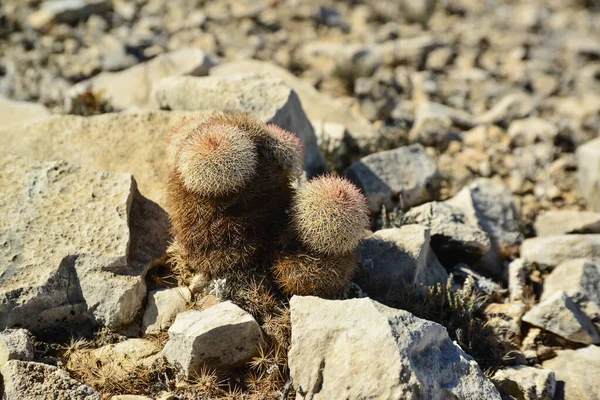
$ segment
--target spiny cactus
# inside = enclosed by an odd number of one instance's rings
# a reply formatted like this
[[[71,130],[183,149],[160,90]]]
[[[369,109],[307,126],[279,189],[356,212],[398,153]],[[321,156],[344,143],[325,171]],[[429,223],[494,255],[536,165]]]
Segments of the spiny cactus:
[[[274,275],[282,290],[289,294],[315,295],[329,297],[340,291],[350,281],[356,270],[355,248],[363,236],[369,222],[367,201],[357,188],[347,180],[330,176],[310,180],[297,191],[292,209],[293,249],[282,253],[273,266]]]

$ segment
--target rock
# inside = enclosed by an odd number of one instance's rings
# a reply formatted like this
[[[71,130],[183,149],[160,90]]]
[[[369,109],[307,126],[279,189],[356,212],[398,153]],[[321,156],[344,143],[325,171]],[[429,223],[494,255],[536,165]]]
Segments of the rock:
[[[291,377],[299,399],[364,399],[369,398],[397,400],[402,398],[419,399],[449,398],[472,399],[500,399],[498,392],[481,371],[475,361],[450,340],[445,328],[436,323],[420,319],[405,311],[386,307],[368,298],[338,301],[309,297],[295,296],[290,300],[292,332],[291,347],[288,355]]]
[[[72,99],[89,88],[96,93],[102,93],[102,97],[108,100],[109,104],[117,110],[124,110],[144,107],[148,102],[153,83],[157,82],[166,77],[182,75],[203,76],[207,75],[210,68],[219,63],[217,58],[199,49],[193,48],[185,48],[172,52],[159,55],[152,59],[119,72],[103,72],[92,78],[81,82],[74,86],[68,91],[65,108],[70,110]]]
[[[526,264],[523,259],[515,259],[508,265],[508,289],[510,302],[524,301],[532,295],[531,291],[527,285],[530,271],[529,267]]]
[[[192,310],[179,314],[169,330],[169,340],[165,347],[163,352],[170,363],[180,368],[185,375],[189,376],[198,370],[204,364],[215,368],[239,365],[256,355],[259,347],[263,342],[262,334],[259,326],[252,316],[231,302],[227,301],[213,306],[203,311]]]
[[[388,293],[391,289],[402,289],[405,284],[431,286],[447,281],[448,275],[430,248],[430,233],[429,229],[419,225],[406,225],[399,228],[384,229],[376,232],[362,241],[357,250],[359,257],[361,268],[356,278],[357,284],[373,298],[384,302]]]
[[[112,0],[55,0],[49,1],[44,1],[39,10],[31,14],[27,18],[27,23],[31,28],[43,30],[53,24],[64,23],[72,24],[89,17],[89,15],[106,13],[112,9]]]
[[[552,123],[540,118],[526,118],[528,119],[517,120],[513,121],[510,125],[507,132],[512,141],[513,144],[521,147],[535,144],[539,142],[553,143],[554,140],[558,134],[558,128]]]
[[[513,303],[490,303],[485,309],[485,313],[488,317],[489,324],[499,331],[500,331],[515,338],[521,338],[521,320],[527,308],[523,302],[515,302]]]
[[[413,206],[436,199],[439,190],[440,178],[435,160],[425,153],[425,149],[419,144],[408,146],[369,155],[351,165],[345,173],[349,179],[362,189],[369,202],[370,210],[374,213],[379,212],[382,205],[391,210],[396,207],[406,210]]]
[[[343,71],[343,73],[366,76],[372,75],[383,63],[383,55],[380,48],[376,46],[368,45],[326,42],[319,41],[306,44],[299,50],[299,56],[303,63],[312,68],[318,69],[321,73],[328,74],[334,74]]]
[[[410,209],[402,218],[402,224],[418,224],[430,228],[431,240],[431,247],[444,264],[450,267],[459,262],[466,262],[470,263],[478,261],[490,248],[490,241],[487,234],[478,227],[468,223],[466,217],[460,209],[443,202],[431,202]]]
[[[110,400],[154,400],[151,398],[146,396],[140,395],[115,395],[110,398]]]
[[[443,150],[447,148],[452,130],[452,120],[449,116],[441,114],[429,112],[418,112],[413,126],[409,132],[409,140],[411,143],[416,142],[420,143],[428,147],[434,147]]]
[[[407,22],[418,23],[426,26],[430,18],[434,11],[437,1],[438,0],[400,0],[400,10],[403,17]]]
[[[600,213],[593,212],[564,210],[552,210],[538,216],[534,225],[537,236],[548,236],[572,233],[600,233]]]
[[[295,92],[280,79],[269,77],[264,74],[246,74],[225,77],[221,76],[200,78],[190,77],[172,77],[164,79],[153,86],[151,97],[152,107],[173,110],[224,110],[248,113],[267,123],[274,123],[298,136],[305,147],[305,168],[310,176],[324,172],[326,168],[326,162],[318,147],[314,131],[302,108],[298,97]]]
[[[542,366],[547,369],[553,370],[557,381],[556,393],[554,398],[567,400],[596,399],[600,390],[600,382],[597,377],[600,376],[600,347],[594,346],[589,346],[576,350],[560,350],[556,352],[556,357],[543,362]]]
[[[0,155],[13,154],[39,160],[63,160],[86,168],[119,173],[123,172],[133,174],[139,184],[140,191],[161,205],[165,204],[166,191],[165,184],[168,178],[168,170],[165,158],[165,145],[168,134],[185,116],[189,116],[194,113],[184,112],[151,111],[138,113],[115,113],[89,117],[67,116],[55,116],[46,120],[27,125],[16,125],[0,130],[0,136],[4,144],[0,149]]]
[[[34,357],[33,337],[31,335],[26,329],[8,329],[0,332],[0,368],[10,360],[31,361]]]
[[[360,151],[357,144],[344,126],[338,123],[321,121],[311,121],[317,140],[317,144],[324,154],[329,164],[337,171],[342,171],[353,162],[358,161]]]
[[[579,189],[590,205],[600,212],[600,137],[582,145],[577,148],[576,155],[578,170]]]
[[[424,119],[428,117],[449,118],[452,122],[452,124],[465,129],[469,129],[477,126],[478,122],[472,115],[462,110],[450,107],[446,105],[428,101],[420,104],[419,105],[416,112],[416,119]]]
[[[479,228],[488,234],[491,244],[491,248],[484,256],[480,264],[481,268],[493,274],[502,275],[504,269],[502,262],[508,255],[514,252],[522,239],[519,227],[519,218],[516,206],[511,192],[502,185],[490,179],[478,178],[445,203],[457,208],[465,214],[467,222]]]
[[[317,91],[310,83],[300,79],[285,69],[271,63],[254,60],[243,60],[234,62],[224,63],[211,69],[209,75],[228,76],[243,73],[264,73],[281,79],[298,94],[303,108],[309,119],[335,123],[345,126],[353,140],[362,148],[369,147],[375,144],[380,136],[374,126],[358,113],[351,109],[341,102]]]
[[[17,101],[11,100],[0,95],[0,128],[14,124],[25,123],[30,123],[48,118],[51,114],[49,110],[42,104],[36,103]]]
[[[68,400],[101,400],[101,395],[91,388],[78,382],[70,377],[67,372],[56,367],[40,363],[11,360],[4,365],[0,370],[4,383],[4,400],[33,400],[46,399],[51,394],[52,398]]]
[[[145,269],[150,261],[161,256],[166,249],[168,238],[168,219],[163,210],[140,195],[131,175],[86,170],[62,161],[48,162],[37,162],[14,156],[0,158],[0,185],[5,188],[0,201],[3,217],[0,223],[0,241],[3,245],[0,254],[0,328],[21,326],[34,331],[68,323],[85,323],[94,322],[116,329],[132,321],[140,309],[146,292],[144,279]]]
[[[556,388],[556,381],[554,373],[552,370],[519,365],[507,368],[497,371],[491,379],[503,396],[509,396],[516,399],[541,400],[549,400],[553,399]]]
[[[416,67],[424,63],[429,53],[435,49],[444,45],[440,40],[433,36],[428,34],[423,34],[425,35],[407,38],[402,38],[385,42],[380,46],[383,56],[385,65],[408,65]]]
[[[131,54],[127,53],[125,44],[120,40],[113,36],[109,35],[104,35],[99,45],[99,51],[101,55],[101,61],[102,69],[106,71],[119,71],[137,64],[137,59]]]
[[[523,321],[546,330],[573,342],[588,344],[600,344],[600,336],[590,320],[564,291],[558,291],[535,306],[523,316]]]
[[[521,119],[527,117],[535,108],[534,100],[530,96],[520,92],[516,92],[507,95],[502,98],[489,110],[479,116],[478,121],[481,123],[489,123],[507,125],[512,121],[516,119]]]
[[[600,261],[600,234],[573,234],[569,235],[562,235],[530,238],[523,241],[520,252],[521,256],[524,260],[546,266],[553,267],[563,262],[577,258],[583,258],[590,259],[594,261]]]
[[[187,309],[187,305],[191,299],[191,291],[186,287],[176,287],[178,288],[162,289],[153,291],[148,294],[148,303],[143,317],[142,328],[146,334],[158,333],[162,330],[167,330],[177,315]]]

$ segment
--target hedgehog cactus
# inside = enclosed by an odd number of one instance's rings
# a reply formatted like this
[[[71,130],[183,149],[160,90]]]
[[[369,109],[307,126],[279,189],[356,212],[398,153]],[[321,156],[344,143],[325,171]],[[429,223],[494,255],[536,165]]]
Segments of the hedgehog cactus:
[[[210,278],[246,276],[247,282],[257,277],[275,281],[285,293],[331,296],[344,287],[353,276],[356,266],[354,251],[368,224],[368,208],[365,199],[356,187],[344,179],[333,177],[321,177],[305,183],[296,190],[292,186],[303,171],[303,147],[296,136],[274,125],[267,125],[246,115],[217,113],[198,115],[183,121],[170,135],[167,145],[167,158],[171,171],[168,188],[168,195],[174,241],[169,250],[171,262],[182,277],[201,272]]]

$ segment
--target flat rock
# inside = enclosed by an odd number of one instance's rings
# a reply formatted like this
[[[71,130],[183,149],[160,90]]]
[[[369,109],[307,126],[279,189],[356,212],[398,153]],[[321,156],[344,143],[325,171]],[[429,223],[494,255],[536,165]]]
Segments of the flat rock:
[[[144,313],[142,324],[143,331],[147,334],[156,333],[168,329],[175,318],[180,313],[186,311],[187,305],[191,299],[191,291],[186,287],[175,287],[177,288],[161,289],[153,291],[148,294],[148,304]]]
[[[356,278],[357,284],[373,298],[384,301],[389,291],[394,288],[400,289],[407,284],[418,286],[422,284],[426,286],[432,286],[446,281],[449,276],[430,248],[430,232],[428,228],[418,225],[405,225],[400,228],[383,229],[376,232],[362,241],[357,250],[359,257],[361,268]]]
[[[588,344],[600,344],[600,336],[589,318],[584,314],[576,303],[563,291],[558,291],[553,294],[543,301],[536,305],[528,312],[523,317],[523,321],[546,330],[573,342]]]
[[[0,95],[0,128],[14,124],[25,123],[30,123],[48,118],[51,114],[49,110],[44,105],[37,103],[18,101],[11,100]]]
[[[147,197],[164,206],[166,195],[165,183],[168,179],[168,170],[165,158],[165,145],[168,134],[185,116],[194,115],[190,112],[169,111],[149,111],[137,113],[114,113],[90,117],[68,116],[54,116],[46,120],[26,125],[14,125],[0,130],[0,137],[3,144],[0,148],[0,155],[13,154],[37,160],[63,160],[86,168],[119,173],[129,173],[134,175],[141,191]]]
[[[389,210],[397,207],[405,210],[436,198],[438,194],[440,178],[435,160],[425,153],[425,149],[421,145],[418,144],[372,154],[365,157],[351,165],[344,174],[353,182],[362,189],[369,202],[370,209],[374,213],[379,212],[382,204]]]
[[[554,398],[568,400],[596,399],[600,391],[600,381],[597,376],[600,376],[600,347],[594,346],[590,346],[576,350],[560,350],[556,352],[556,357],[543,362],[542,366],[553,371],[557,381],[556,393]]]
[[[196,372],[204,365],[217,368],[234,366],[242,364],[253,356],[257,354],[259,345],[263,344],[262,332],[256,320],[248,313],[229,301],[227,301],[213,306],[203,311],[192,310],[179,314],[173,324],[169,329],[169,340],[162,352],[170,363],[180,368],[185,375],[189,376]]]
[[[552,210],[538,216],[535,222],[534,226],[537,236],[547,236],[574,233],[600,233],[600,213],[583,211],[565,210]]]
[[[344,126],[348,131],[353,141],[363,148],[374,146],[380,136],[376,128],[365,118],[341,102],[317,91],[310,83],[295,76],[287,70],[272,63],[254,60],[239,61],[224,63],[215,67],[210,70],[210,75],[227,76],[243,73],[259,72],[282,79],[299,97],[303,108],[309,119],[336,123]]]
[[[267,123],[274,123],[298,136],[304,145],[305,151],[305,168],[310,176],[324,172],[326,168],[326,162],[318,147],[314,130],[303,110],[298,96],[283,80],[263,74],[254,73],[229,76],[193,77],[175,77],[165,78],[153,86],[151,97],[151,105],[155,108],[174,110],[205,110],[236,111],[250,114]]]
[[[26,329],[8,329],[0,332],[0,368],[10,360],[30,361],[34,359],[34,355],[33,336]]]
[[[490,241],[488,236],[482,229],[467,222],[467,218],[461,210],[444,202],[431,202],[410,209],[402,218],[402,224],[418,224],[430,228],[431,240],[431,247],[443,263],[450,267],[459,262],[465,262],[470,263],[478,261],[490,248]]]
[[[554,373],[552,370],[519,365],[502,369],[496,372],[491,379],[499,390],[504,396],[512,396],[509,398],[535,400],[549,400],[553,399],[556,388],[556,381]]]
[[[345,300],[326,300],[315,297],[294,296],[290,301],[292,331],[291,348],[288,355],[291,375],[298,399],[410,399],[458,398],[463,399],[500,399],[498,392],[481,371],[476,362],[451,341],[445,328],[436,323],[420,319],[406,311],[390,308],[368,298]]]
[[[3,379],[4,387],[4,400],[31,400],[48,399],[49,394],[53,394],[51,398],[65,400],[101,400],[101,395],[91,388],[78,382],[70,377],[67,372],[56,367],[40,363],[11,360],[4,365],[0,370]]]
[[[468,223],[483,230],[490,238],[491,248],[484,256],[480,264],[481,268],[493,274],[503,275],[503,260],[516,250],[522,239],[519,224],[519,217],[512,193],[504,186],[490,179],[478,178],[445,203],[457,208],[463,212]]]
[[[0,184],[4,189],[0,201],[3,217],[0,223],[0,241],[3,245],[0,254],[0,328],[21,326],[34,331],[67,323],[94,322],[116,329],[132,321],[140,309],[146,292],[144,277],[146,265],[164,253],[168,239],[168,220],[163,210],[140,195],[131,175],[87,170],[62,161],[39,162],[13,156],[0,158]]]
[[[165,77],[182,75],[203,76],[208,75],[208,70],[219,62],[218,58],[196,48],[184,48],[173,52],[161,54],[150,60],[118,72],[103,72],[92,78],[80,82],[71,88],[67,93],[66,106],[67,110],[71,109],[71,103],[73,98],[90,87],[94,93],[102,93],[102,97],[108,100],[109,104],[117,110],[125,110],[135,108],[141,108],[147,105],[152,85]]]
[[[522,258],[526,261],[532,262],[550,267],[554,267],[563,262],[577,258],[584,258],[596,261],[600,261],[600,234],[574,234],[570,235],[562,235],[530,238],[523,241],[520,252]]]
[[[596,138],[578,147],[576,151],[576,156],[578,168],[578,173],[579,189],[590,205],[600,212],[600,138]]]

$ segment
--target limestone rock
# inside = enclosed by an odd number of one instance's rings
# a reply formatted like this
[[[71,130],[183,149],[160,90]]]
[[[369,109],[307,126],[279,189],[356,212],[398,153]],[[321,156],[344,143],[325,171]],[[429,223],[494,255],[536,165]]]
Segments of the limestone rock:
[[[191,300],[191,291],[186,287],[176,287],[178,288],[161,289],[150,292],[148,296],[148,303],[143,317],[142,328],[146,334],[156,333],[168,329],[175,318],[178,314],[185,311],[187,307],[187,303]]]
[[[600,390],[600,381],[597,376],[600,376],[600,347],[594,346],[589,346],[576,350],[560,350],[556,352],[556,357],[543,362],[542,366],[547,369],[553,370],[557,381],[556,393],[554,398],[567,400],[596,399]]]
[[[362,241],[357,250],[359,256],[361,268],[356,278],[357,284],[373,298],[384,301],[389,291],[394,288],[398,289],[407,284],[430,286],[445,282],[449,277],[430,247],[430,233],[429,229],[419,225],[406,225],[399,228],[384,229],[376,232]]]
[[[450,340],[445,328],[433,322],[420,319],[405,311],[386,307],[368,298],[339,301],[326,300],[315,297],[294,296],[290,301],[292,332],[292,344],[288,355],[291,375],[298,399],[354,399],[375,398],[384,400],[449,398],[472,399],[500,399],[498,392],[481,371],[475,361]]]
[[[443,202],[431,202],[410,209],[402,218],[402,224],[418,224],[430,228],[431,238],[431,247],[443,263],[450,267],[459,262],[477,262],[490,248],[490,241],[488,235],[478,227],[468,223],[466,217],[460,209]]]
[[[507,132],[513,143],[514,144],[521,147],[531,145],[540,142],[552,143],[558,134],[558,128],[552,123],[540,118],[526,118],[528,119],[517,120],[513,121],[510,125]]]
[[[46,0],[42,4],[39,10],[29,15],[27,19],[27,24],[35,29],[44,29],[55,23],[73,23],[86,18],[93,14],[102,14],[112,9],[112,0],[56,0],[50,1]]]
[[[497,371],[491,379],[499,390],[505,396],[511,396],[516,399],[539,400],[553,400],[556,388],[556,381],[554,372],[548,369],[537,368],[520,365],[507,368]]]
[[[69,400],[101,400],[101,395],[91,388],[78,382],[70,377],[67,372],[56,367],[40,363],[11,360],[4,365],[0,370],[4,383],[4,400],[37,400],[50,398],[51,393],[51,398]]]
[[[596,138],[578,147],[576,153],[578,172],[579,188],[583,195],[591,206],[600,212],[600,138]]]
[[[132,321],[140,309],[146,290],[144,279],[146,265],[165,251],[168,238],[168,221],[164,211],[140,195],[131,175],[86,170],[62,161],[50,162],[37,162],[14,156],[0,158],[0,184],[4,189],[0,201],[3,217],[0,223],[0,241],[3,245],[0,254],[0,328],[22,326],[34,331],[70,322],[79,323],[92,321],[116,329]]]
[[[44,105],[36,103],[17,101],[11,100],[0,95],[0,127],[8,126],[13,124],[24,123],[29,123],[48,118],[51,114],[49,110]]]
[[[521,248],[521,257],[526,261],[533,262],[547,266],[553,267],[563,262],[577,258],[584,258],[596,261],[600,261],[600,234],[574,234],[570,235],[562,235],[530,238],[523,241]]]
[[[371,212],[378,212],[383,204],[389,210],[397,207],[404,209],[435,199],[439,190],[440,178],[435,161],[427,154],[422,146],[418,144],[372,154],[363,158],[350,166],[345,173],[348,178],[362,189],[369,202]]]
[[[67,94],[66,109],[70,109],[72,99],[89,87],[95,92],[101,92],[103,97],[117,110],[145,107],[148,102],[152,84],[166,77],[182,75],[203,76],[208,75],[208,70],[219,62],[217,58],[199,49],[193,48],[184,48],[176,51],[160,55],[148,61],[118,72],[103,72],[92,78],[81,82],[71,88]]]
[[[539,215],[534,224],[537,236],[545,236],[558,235],[572,233],[600,233],[600,213],[582,211],[560,210],[553,210]]]
[[[33,337],[31,335],[26,329],[8,329],[0,332],[0,368],[10,360],[31,361],[34,357]]]
[[[466,220],[472,225],[478,227],[488,234],[491,244],[491,248],[484,256],[481,267],[494,274],[501,275],[503,271],[502,261],[511,253],[515,251],[522,239],[519,227],[519,219],[517,209],[511,192],[504,186],[490,179],[479,178],[464,188],[445,203],[460,209],[465,214]]]
[[[523,321],[544,329],[573,342],[588,344],[600,344],[600,336],[589,318],[583,313],[575,302],[563,291],[558,291],[543,301],[536,305],[528,312],[523,317]]]
[[[238,365],[249,359],[257,353],[259,347],[263,342],[262,333],[258,324],[251,315],[229,301],[225,301],[202,311],[193,310],[179,314],[169,330],[169,340],[165,347],[163,352],[170,363],[180,368],[185,375],[189,376],[199,369],[203,363],[213,367],[226,367]]]
[[[516,119],[521,119],[528,116],[535,108],[534,100],[528,95],[520,92],[516,92],[507,95],[500,99],[491,109],[479,116],[478,121],[482,123],[504,124],[505,125]]]
[[[172,77],[161,80],[153,86],[151,97],[152,107],[173,110],[225,110],[249,113],[255,117],[267,123],[274,123],[298,136],[305,147],[305,168],[310,176],[326,171],[326,162],[318,147],[314,131],[302,108],[300,101],[296,93],[280,79],[271,77],[264,74],[241,74],[232,76],[219,76],[198,78],[194,77]]]

